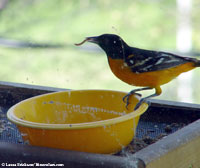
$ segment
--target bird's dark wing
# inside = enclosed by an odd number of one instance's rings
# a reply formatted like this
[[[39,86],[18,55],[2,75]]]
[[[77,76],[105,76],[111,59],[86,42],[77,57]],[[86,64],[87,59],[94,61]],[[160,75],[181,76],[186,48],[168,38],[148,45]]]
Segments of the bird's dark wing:
[[[154,51],[138,49],[136,48],[131,48],[131,52],[126,56],[125,60],[126,64],[130,67],[132,71],[138,73],[156,71],[166,69],[180,65],[188,62],[192,62],[194,61],[193,58],[183,57],[173,54],[165,52]]]

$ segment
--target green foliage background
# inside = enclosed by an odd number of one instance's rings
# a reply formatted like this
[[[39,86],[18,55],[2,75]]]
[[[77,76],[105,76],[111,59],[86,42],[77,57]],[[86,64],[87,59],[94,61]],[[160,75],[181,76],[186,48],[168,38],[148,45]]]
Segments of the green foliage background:
[[[0,37],[10,39],[40,43],[65,44],[65,48],[34,49],[30,48],[8,48],[0,46],[0,80],[57,87],[61,87],[73,89],[110,89],[128,91],[134,88],[118,80],[110,71],[107,63],[107,59],[104,53],[92,49],[97,49],[95,45],[86,44],[82,47],[75,47],[74,43],[82,41],[84,37],[98,35],[105,33],[112,33],[119,34],[129,44],[136,47],[159,50],[165,50],[176,51],[176,41],[177,13],[175,0],[125,0],[116,1],[112,0],[73,0],[69,1],[63,0],[17,0],[7,2],[9,3],[0,11]],[[200,12],[200,2],[197,0],[193,0],[191,20],[192,21],[193,37],[192,42],[194,51],[200,51],[200,24],[199,20]],[[173,100],[178,100],[176,90],[178,87],[178,81],[176,80],[163,87],[163,95],[159,98]],[[200,69],[196,69],[193,72],[192,88],[198,89],[198,92],[194,91],[194,98],[193,102],[200,102],[199,88],[200,82],[199,77],[200,73]]]

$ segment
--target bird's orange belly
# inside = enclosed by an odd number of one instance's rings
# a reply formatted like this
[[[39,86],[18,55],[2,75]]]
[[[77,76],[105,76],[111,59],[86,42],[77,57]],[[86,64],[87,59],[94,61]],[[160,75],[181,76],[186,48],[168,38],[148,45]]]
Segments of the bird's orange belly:
[[[132,72],[130,68],[126,65],[122,59],[116,59],[108,58],[109,64],[112,71],[115,75],[116,76],[123,81],[131,85],[138,86],[143,86],[154,87],[162,85],[167,83],[178,76],[179,75],[184,72],[186,72],[195,68],[194,63],[190,62],[174,67],[162,70],[149,72],[137,73]]]

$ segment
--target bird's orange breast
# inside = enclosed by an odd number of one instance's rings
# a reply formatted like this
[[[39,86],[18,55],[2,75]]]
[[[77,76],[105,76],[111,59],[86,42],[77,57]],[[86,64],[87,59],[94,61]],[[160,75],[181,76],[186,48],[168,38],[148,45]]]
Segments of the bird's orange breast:
[[[109,65],[112,71],[115,75],[117,77],[123,81],[131,85],[138,86],[146,86],[154,88],[154,87],[162,85],[169,82],[170,81],[175,78],[179,75],[184,72],[186,72],[195,68],[194,63],[190,62],[166,69],[157,71],[147,72],[138,73],[132,72],[132,71],[128,65],[121,59],[113,59],[109,57],[108,58]]]

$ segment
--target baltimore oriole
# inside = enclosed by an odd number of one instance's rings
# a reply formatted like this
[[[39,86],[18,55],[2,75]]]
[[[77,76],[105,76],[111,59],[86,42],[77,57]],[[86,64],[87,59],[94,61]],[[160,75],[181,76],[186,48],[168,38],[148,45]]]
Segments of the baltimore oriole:
[[[131,47],[122,40],[122,38],[117,35],[111,34],[103,34],[103,35],[92,37],[88,37],[82,42],[75,45],[80,45],[87,41],[97,44],[106,52],[108,59],[109,65],[112,71],[118,78],[127,83],[134,86],[143,86],[143,88],[133,90],[126,95],[123,99],[127,107],[129,103],[129,97],[133,94],[137,94],[141,96],[142,95],[135,92],[144,90],[155,89],[155,93],[146,97],[142,98],[136,106],[135,109],[136,109],[144,102],[150,97],[154,97],[160,95],[162,91],[160,86],[169,82],[175,78],[182,73],[189,71],[197,67],[200,67],[200,60],[193,58],[179,56],[171,53],[158,51],[147,50]]]

